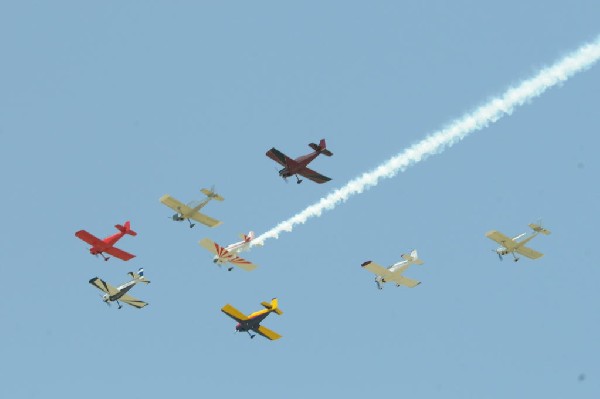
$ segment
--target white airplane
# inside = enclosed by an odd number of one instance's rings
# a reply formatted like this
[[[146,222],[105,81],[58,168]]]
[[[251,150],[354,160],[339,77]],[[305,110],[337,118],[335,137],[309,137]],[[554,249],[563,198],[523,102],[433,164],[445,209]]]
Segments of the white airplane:
[[[222,222],[212,218],[199,212],[210,200],[214,199],[222,202],[224,198],[218,194],[212,189],[210,190],[204,188],[200,190],[208,197],[202,201],[193,201],[186,205],[167,194],[161,197],[159,202],[161,202],[170,208],[178,212],[172,216],[173,221],[182,221],[187,219],[190,224],[190,229],[196,225],[190,222],[190,218],[209,227],[214,227],[219,226]]]
[[[209,239],[205,238],[199,241],[199,245],[200,245],[215,255],[213,259],[214,263],[220,266],[225,263],[230,263],[247,271],[252,271],[258,266],[236,255],[240,252],[247,250],[250,246],[251,241],[254,239],[254,232],[250,231],[248,235],[240,234],[242,241],[231,244],[226,247],[223,247]],[[228,267],[228,271],[232,271],[233,266]]]
[[[376,275],[375,281],[379,290],[383,289],[383,283],[390,282],[396,283],[397,288],[401,285],[412,288],[420,284],[420,282],[403,276],[403,272],[407,270],[409,266],[413,264],[421,265],[425,262],[418,258],[417,250],[415,249],[409,254],[401,254],[403,260],[398,262],[387,268],[385,268],[371,261],[367,261],[361,264],[364,269],[368,270]]]
[[[140,268],[137,273],[131,272],[127,273],[132,277],[132,280],[115,288],[97,277],[90,279],[89,283],[106,293],[102,297],[104,302],[110,306],[110,302],[115,301],[118,305],[119,310],[122,306],[119,301],[126,303],[137,308],[145,307],[148,303],[139,300],[126,293],[138,283],[143,283],[147,284],[151,282],[143,277],[143,268]]]
[[[493,230],[485,234],[485,235],[502,246],[492,251],[496,252],[501,260],[503,255],[512,254],[515,262],[520,259],[515,254],[515,252],[532,259],[537,259],[543,256],[543,254],[525,246],[526,243],[541,233],[548,236],[551,232],[537,224],[529,224],[534,233],[521,241],[517,241],[528,233],[523,233],[513,238],[510,238],[497,231]]]

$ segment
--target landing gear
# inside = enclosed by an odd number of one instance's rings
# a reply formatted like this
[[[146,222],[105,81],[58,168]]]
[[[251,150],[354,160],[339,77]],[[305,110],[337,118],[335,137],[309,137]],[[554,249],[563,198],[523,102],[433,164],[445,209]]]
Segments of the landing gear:
[[[106,257],[102,252],[98,253],[103,257],[104,261],[108,261],[110,258],[111,257]]]
[[[297,175],[294,176],[297,178],[297,184],[299,184],[304,180],[299,179]]]
[[[192,228],[196,225],[192,223],[191,223],[190,219],[187,219],[190,224],[190,226],[188,227]]]
[[[230,267],[226,270],[231,271],[233,270],[233,267]]]
[[[122,307],[122,306],[117,299],[116,303],[117,301],[118,309],[121,309]]]
[[[247,332],[249,335],[252,340],[255,336],[256,335],[251,334],[250,331],[247,331]]]

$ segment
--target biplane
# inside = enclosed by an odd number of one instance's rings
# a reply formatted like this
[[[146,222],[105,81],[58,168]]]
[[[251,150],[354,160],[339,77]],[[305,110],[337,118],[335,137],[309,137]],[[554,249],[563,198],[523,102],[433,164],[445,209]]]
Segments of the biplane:
[[[220,310],[239,323],[235,327],[236,332],[246,332],[250,335],[250,339],[256,336],[249,331],[253,331],[271,340],[276,340],[282,337],[281,335],[259,324],[271,313],[274,312],[279,315],[283,313],[278,306],[278,298],[273,298],[271,302],[261,302],[261,305],[266,308],[264,309],[253,313],[247,316],[229,304],[226,305]]]
[[[376,275],[375,279],[378,289],[382,289],[384,283],[390,282],[394,282],[398,288],[401,285],[412,288],[420,284],[420,282],[403,276],[402,274],[407,270],[409,266],[414,264],[421,265],[424,263],[418,256],[416,249],[409,254],[403,254],[400,256],[404,259],[387,268],[381,266],[371,261],[367,261],[361,264],[362,267]]]
[[[523,233],[515,237],[511,238],[495,230],[489,231],[484,235],[502,246],[492,251],[496,252],[500,260],[503,260],[503,255],[512,254],[515,262],[517,262],[520,258],[515,255],[515,252],[528,258],[533,259],[537,259],[543,256],[543,254],[524,245],[527,243],[539,234],[549,235],[550,231],[540,226],[542,225],[532,223],[528,225],[533,231],[534,233],[520,241],[517,241],[528,233]]]
[[[120,232],[103,239],[100,239],[84,230],[80,230],[75,233],[75,236],[92,246],[89,250],[91,254],[96,256],[101,255],[106,262],[110,257],[105,256],[104,253],[107,253],[126,262],[136,256],[115,247],[114,246],[125,234],[135,236],[138,234],[130,228],[130,222],[126,221],[123,225],[118,224],[114,226]]]
[[[186,205],[167,194],[160,198],[160,202],[177,212],[177,213],[172,216],[172,221],[179,221],[188,220],[190,229],[195,226],[190,220],[190,218],[209,227],[214,227],[219,226],[222,222],[212,218],[200,212],[201,209],[212,200],[224,201],[224,198],[218,194],[214,192],[214,189],[209,190],[204,188],[200,190],[208,197],[201,201],[193,201]]]
[[[137,308],[145,307],[148,303],[137,299],[129,295],[128,291],[138,283],[143,283],[147,284],[151,282],[145,279],[143,273],[143,268],[140,268],[137,273],[131,272],[127,273],[132,277],[132,280],[115,288],[97,277],[91,279],[88,282],[105,293],[102,297],[103,301],[110,307],[110,302],[116,302],[120,310],[122,306],[119,301],[123,302]]]
[[[321,139],[319,145],[310,142],[309,146],[315,151],[295,159],[292,159],[273,147],[265,154],[270,158],[284,167],[283,169],[279,170],[279,176],[287,181],[287,178],[291,176],[295,176],[299,185],[303,181],[298,178],[298,174],[317,183],[321,184],[331,180],[330,178],[322,175],[308,168],[307,165],[315,159],[318,155],[322,154],[329,157],[333,155],[326,147],[325,139]]]
[[[250,231],[248,235],[240,234],[242,241],[231,244],[226,247],[223,247],[209,239],[205,238],[199,241],[199,245],[203,247],[215,255],[212,261],[219,266],[225,263],[230,263],[247,271],[252,271],[258,266],[236,255],[240,252],[248,249],[252,240],[254,239],[254,232]],[[232,270],[233,266],[228,267],[228,271]]]

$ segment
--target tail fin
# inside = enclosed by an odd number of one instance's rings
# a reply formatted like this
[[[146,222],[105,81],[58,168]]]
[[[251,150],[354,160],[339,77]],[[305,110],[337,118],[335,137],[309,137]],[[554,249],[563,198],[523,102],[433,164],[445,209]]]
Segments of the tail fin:
[[[126,221],[124,224],[124,226],[119,224],[115,225],[115,228],[119,230],[120,232],[134,236],[138,235],[137,234],[135,231],[131,230],[130,225],[130,221]]]
[[[528,225],[531,228],[536,232],[541,233],[545,235],[549,235],[551,232],[540,225],[532,223]]]
[[[418,254],[416,249],[415,248],[412,252],[411,250],[411,254],[410,254],[413,259],[413,261],[412,261],[414,264],[421,265],[424,263],[421,259],[418,258]]]
[[[255,233],[252,231],[250,231],[247,235],[245,234],[240,234],[240,237],[245,241],[243,242],[248,242],[252,241],[255,237]]]
[[[278,299],[274,297],[270,303],[266,302],[261,302],[261,305],[270,310],[280,315],[284,313],[278,308]]]
[[[132,277],[132,279],[138,282],[146,283],[146,284],[150,283],[150,281],[145,279],[144,275],[144,271],[143,268],[139,268],[137,272],[138,273],[131,272],[127,273]]]
[[[332,152],[326,149],[326,143],[325,139],[321,139],[319,145],[318,145],[314,143],[310,143],[309,146],[314,150],[320,153],[321,154],[328,156],[332,156],[333,154]]]
[[[208,197],[219,201],[223,201],[224,199],[223,197],[218,194],[214,192],[214,189],[208,190],[210,189],[202,188],[201,191],[203,193]]]

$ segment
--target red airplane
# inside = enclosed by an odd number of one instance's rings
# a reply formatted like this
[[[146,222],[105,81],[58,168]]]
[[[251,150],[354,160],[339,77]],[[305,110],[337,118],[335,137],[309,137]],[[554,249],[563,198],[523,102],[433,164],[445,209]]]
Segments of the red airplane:
[[[101,255],[106,262],[109,258],[102,254],[105,252],[124,261],[128,261],[136,256],[114,247],[114,245],[126,234],[134,236],[138,234],[130,228],[130,222],[126,220],[124,226],[118,224],[114,226],[119,230],[119,232],[102,240],[84,230],[77,231],[74,235],[92,246],[89,251],[93,255]]]
[[[319,145],[310,142],[309,146],[315,151],[309,154],[293,159],[290,158],[273,147],[265,154],[270,158],[285,167],[279,171],[279,175],[285,180],[290,176],[295,175],[297,179],[297,183],[299,184],[303,181],[297,177],[298,174],[315,182],[321,184],[331,180],[331,179],[316,172],[306,166],[320,154],[332,157],[333,153],[326,149],[326,144],[325,139],[321,139]]]

